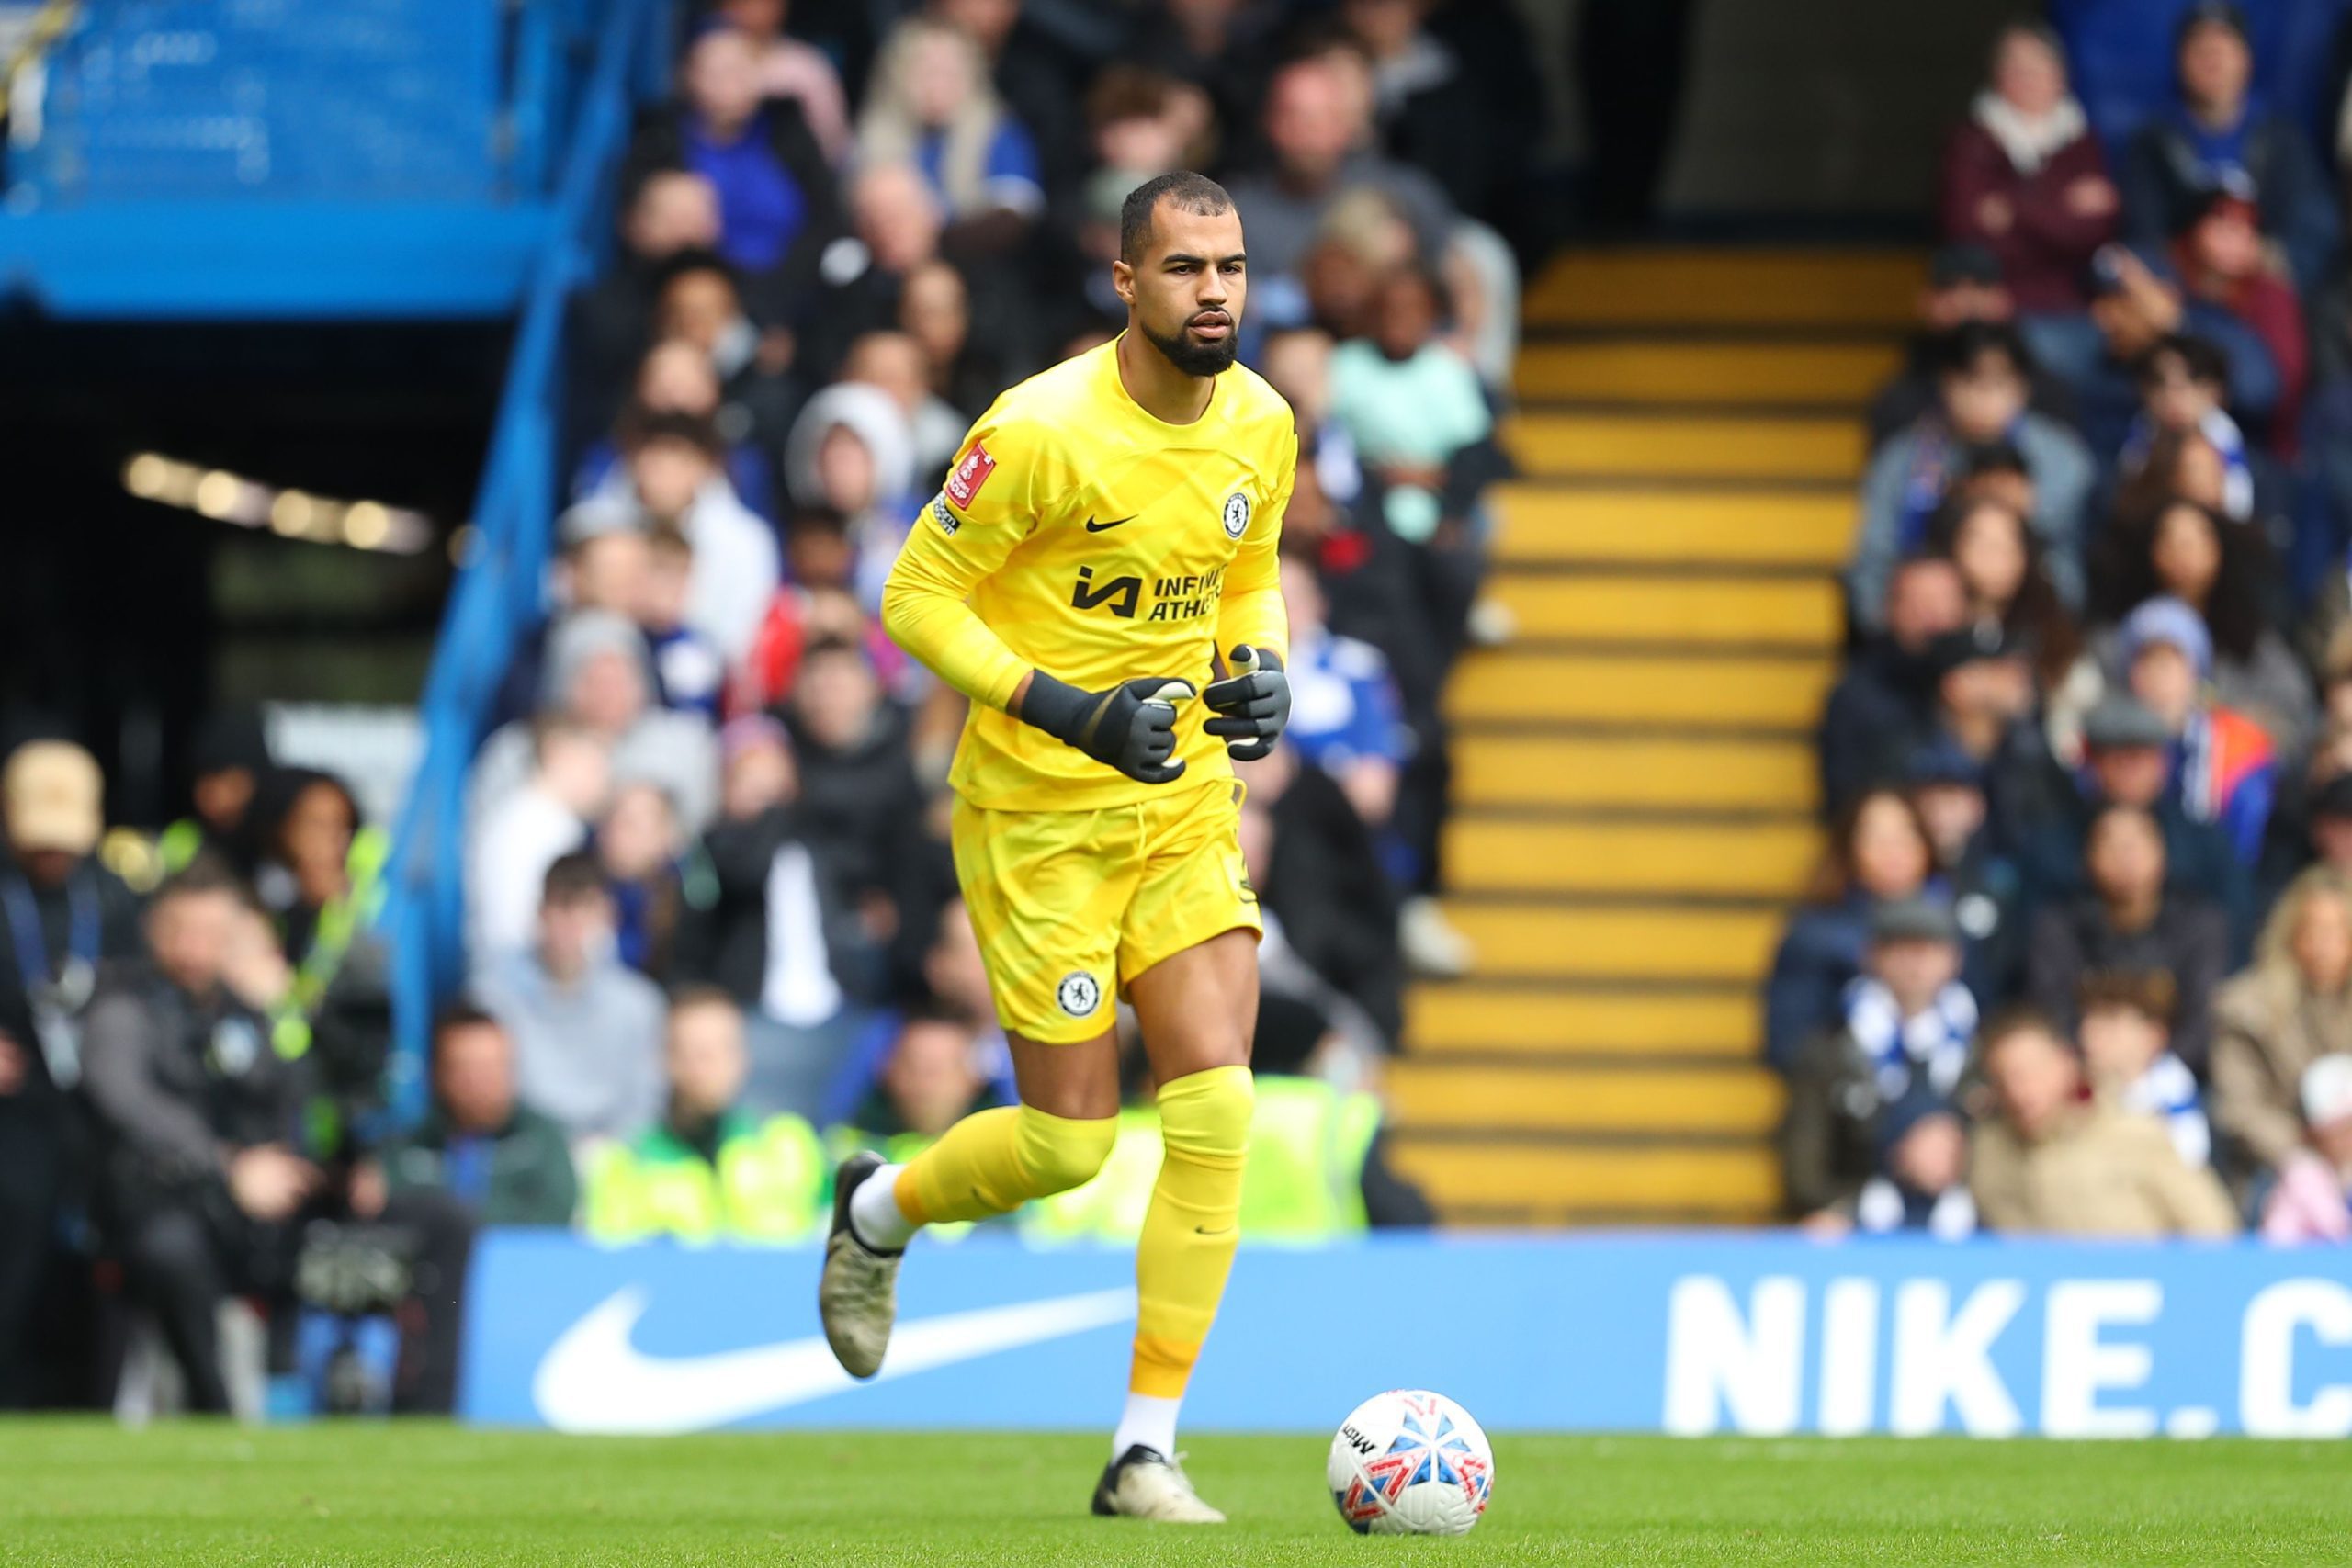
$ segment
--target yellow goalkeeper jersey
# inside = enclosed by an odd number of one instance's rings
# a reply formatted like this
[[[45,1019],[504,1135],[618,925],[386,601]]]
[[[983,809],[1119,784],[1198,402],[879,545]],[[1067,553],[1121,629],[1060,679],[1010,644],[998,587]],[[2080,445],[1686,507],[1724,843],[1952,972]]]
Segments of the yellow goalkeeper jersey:
[[[1280,525],[1293,485],[1298,441],[1291,408],[1258,374],[1238,364],[1216,378],[1207,411],[1192,424],[1169,424],[1145,411],[1124,389],[1113,343],[1064,362],[1005,391],[969,432],[941,492],[924,506],[892,571],[882,601],[885,625],[897,642],[974,700],[949,782],[972,805],[991,809],[1088,810],[1139,800],[1164,787],[1136,782],[1004,711],[1030,668],[1091,691],[1141,676],[1184,678],[1200,690],[1222,671],[1217,660],[1239,642],[1288,654],[1276,559]],[[1207,714],[1197,697],[1179,712],[1177,753],[1188,767],[1177,788],[1231,775],[1223,740],[1202,731]]]

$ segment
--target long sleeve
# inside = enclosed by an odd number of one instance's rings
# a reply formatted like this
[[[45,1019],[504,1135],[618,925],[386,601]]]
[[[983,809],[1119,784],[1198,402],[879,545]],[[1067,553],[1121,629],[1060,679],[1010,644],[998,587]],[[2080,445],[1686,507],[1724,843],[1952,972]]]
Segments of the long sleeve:
[[[148,1070],[155,1022],[148,1010],[133,998],[121,995],[104,997],[92,1007],[85,1026],[83,1058],[85,1089],[98,1117],[114,1136],[135,1149],[155,1168],[184,1179],[197,1179],[220,1171],[223,1156],[210,1127],[190,1105],[160,1091]]]
[[[1298,439],[1295,428],[1285,446],[1283,464],[1265,525],[1248,530],[1227,573],[1218,614],[1217,651],[1221,659],[1238,644],[1273,650],[1287,664],[1289,658],[1286,613],[1280,587],[1279,547],[1281,526],[1295,483]]]
[[[2303,1125],[2290,1098],[2282,1095],[2269,1066],[2270,1054],[2256,1034],[2253,994],[2244,991],[2226,992],[2218,1007],[2217,1032],[2211,1047],[2210,1109],[2215,1124],[2267,1168],[2275,1168],[2303,1146]]]
[[[926,504],[891,570],[882,596],[884,627],[898,644],[967,697],[1000,711],[1008,711],[1014,694],[1030,669],[972,609],[967,599],[974,586],[1001,565],[1023,540],[1020,531],[1001,524],[983,526],[958,521],[941,500]]]
[[[2191,1166],[2182,1159],[2163,1122],[2150,1119],[2133,1129],[2136,1142],[2142,1145],[2140,1161],[2150,1197],[2165,1216],[2169,1234],[2193,1236],[2225,1237],[2236,1235],[2244,1228],[2224,1188],[2210,1169]]]
[[[1900,434],[1882,447],[1866,472],[1860,491],[1860,513],[1847,580],[1857,616],[1868,630],[1882,626],[1885,596],[1899,554],[1905,477],[1914,457],[1916,437]]]

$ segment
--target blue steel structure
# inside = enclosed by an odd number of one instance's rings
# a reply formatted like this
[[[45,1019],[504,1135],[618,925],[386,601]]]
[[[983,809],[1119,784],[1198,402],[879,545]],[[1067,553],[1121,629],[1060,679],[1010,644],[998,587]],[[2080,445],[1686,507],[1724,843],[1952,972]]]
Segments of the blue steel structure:
[[[421,703],[425,754],[399,818],[383,922],[393,953],[395,1036],[391,1115],[404,1121],[424,1108],[423,1056],[433,1007],[460,979],[464,780],[517,635],[537,617],[555,507],[566,299],[605,257],[615,180],[638,105],[667,89],[673,33],[671,0],[115,0],[83,6],[33,72],[17,79],[0,212],[0,305],[68,321],[516,320],[515,336],[469,537]]]

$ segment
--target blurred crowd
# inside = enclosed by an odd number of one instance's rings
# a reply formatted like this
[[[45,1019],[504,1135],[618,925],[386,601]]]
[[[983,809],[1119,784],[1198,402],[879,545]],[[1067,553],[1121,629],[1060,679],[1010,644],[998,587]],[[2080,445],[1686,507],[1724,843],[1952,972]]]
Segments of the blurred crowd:
[[[1788,1080],[1785,1182],[1792,1215],[1821,1230],[2223,1235],[2249,1227],[2279,1241],[2352,1239],[2352,603],[2344,547],[2352,522],[2352,282],[2341,240],[2346,148],[2324,149],[2256,97],[2246,23],[2231,4],[2198,3],[2177,27],[2174,90],[2125,141],[2103,144],[2087,125],[2056,35],[2026,22],[1998,35],[1984,86],[1948,143],[1935,207],[1941,228],[1906,365],[1876,399],[1848,593],[1854,640],[1817,738],[1831,852],[1814,900],[1793,917],[1774,961],[1763,1020],[1768,1059]]]
[[[989,0],[875,6],[725,0],[683,19],[674,97],[640,122],[616,195],[615,256],[572,302],[566,489],[542,622],[525,639],[472,773],[465,829],[467,987],[433,1030],[428,1118],[399,1127],[384,1114],[390,1020],[378,912],[387,845],[338,779],[273,763],[256,716],[209,724],[187,819],[141,853],[101,854],[100,782],[87,753],[62,740],[22,744],[7,761],[0,1055],[0,1404],[113,1398],[129,1337],[156,1339],[195,1408],[223,1409],[237,1391],[219,1337],[224,1303],[261,1308],[271,1369],[296,1368],[335,1407],[446,1408],[455,1371],[454,1290],[479,1224],[582,1225],[595,1236],[793,1239],[821,1233],[832,1161],[858,1143],[908,1154],[967,1111],[1010,1095],[1009,1059],[946,851],[944,784],[963,705],[880,635],[876,601],[898,546],[972,423],[1004,388],[1125,324],[1108,280],[1125,191],[1171,167],[1204,167],[1229,182],[1250,251],[1242,350],[1298,411],[1302,463],[1284,527],[1295,711],[1286,746],[1248,768],[1243,840],[1264,914],[1258,1125],[1244,1219],[1255,1234],[1307,1236],[1431,1218],[1383,1156],[1379,1064],[1402,1045],[1404,975],[1459,972],[1470,956],[1432,900],[1448,785],[1439,693],[1461,649],[1510,632],[1480,591],[1502,389],[1515,349],[1518,263],[1505,237],[1540,98],[1506,6],[1358,0],[1326,6],[1176,0],[1110,15]],[[1133,1235],[1158,1162],[1155,1123],[1132,1112],[1105,1178],[1014,1223],[1057,1235]]]

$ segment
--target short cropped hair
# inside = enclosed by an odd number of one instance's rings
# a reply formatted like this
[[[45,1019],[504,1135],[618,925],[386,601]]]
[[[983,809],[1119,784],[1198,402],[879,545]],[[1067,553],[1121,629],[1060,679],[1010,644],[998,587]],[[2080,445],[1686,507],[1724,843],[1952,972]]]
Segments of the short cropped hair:
[[[1234,205],[1228,192],[1216,181],[1192,171],[1176,171],[1158,175],[1129,192],[1122,206],[1120,258],[1131,266],[1138,264],[1150,235],[1157,207],[1163,198],[1171,202],[1182,211],[1201,215],[1214,215],[1231,210]]]

